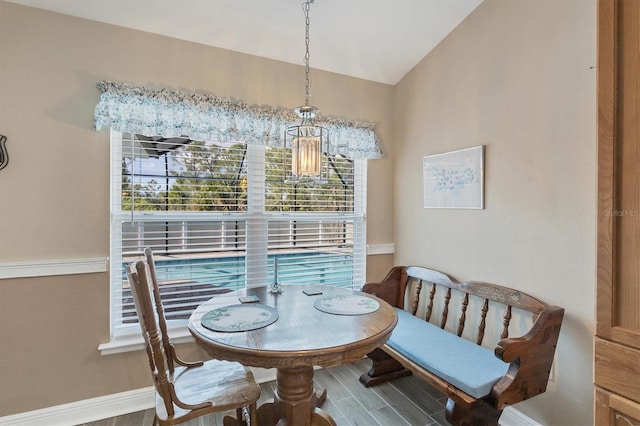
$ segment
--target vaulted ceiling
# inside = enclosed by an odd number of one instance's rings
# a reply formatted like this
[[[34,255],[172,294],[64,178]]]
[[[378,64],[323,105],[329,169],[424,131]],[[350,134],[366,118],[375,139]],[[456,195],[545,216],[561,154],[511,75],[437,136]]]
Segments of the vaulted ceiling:
[[[310,67],[394,85],[484,0],[315,0],[310,9]],[[304,65],[304,49],[305,23],[301,0],[10,0],[6,1],[190,41],[296,64]]]

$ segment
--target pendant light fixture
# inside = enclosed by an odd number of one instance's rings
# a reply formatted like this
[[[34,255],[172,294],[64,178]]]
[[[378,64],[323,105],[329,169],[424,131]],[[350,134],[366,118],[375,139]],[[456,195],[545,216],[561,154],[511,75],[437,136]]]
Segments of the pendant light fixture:
[[[305,68],[305,104],[294,110],[301,119],[300,125],[287,127],[285,134],[285,148],[284,152],[286,165],[286,157],[290,148],[291,162],[291,167],[287,174],[286,182],[303,182],[322,183],[328,181],[328,161],[323,158],[329,155],[329,134],[327,129],[314,123],[319,110],[314,106],[310,105],[310,88],[311,84],[309,62],[309,9],[314,0],[306,0],[303,4],[306,25],[305,40],[306,49],[304,58]]]

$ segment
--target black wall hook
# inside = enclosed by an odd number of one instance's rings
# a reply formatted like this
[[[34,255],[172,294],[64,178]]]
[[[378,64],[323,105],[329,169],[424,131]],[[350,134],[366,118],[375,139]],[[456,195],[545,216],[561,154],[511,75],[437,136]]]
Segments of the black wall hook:
[[[7,140],[7,137],[1,134],[0,135],[0,170],[4,169],[8,164],[9,160],[8,153],[5,145]]]

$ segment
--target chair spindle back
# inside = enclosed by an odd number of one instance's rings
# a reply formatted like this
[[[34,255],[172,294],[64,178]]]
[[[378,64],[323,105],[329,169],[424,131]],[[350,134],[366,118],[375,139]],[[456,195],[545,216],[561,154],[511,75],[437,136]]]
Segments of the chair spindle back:
[[[147,272],[147,264],[143,261],[138,261],[128,266],[127,271],[128,277],[137,311],[142,332],[145,342],[145,348],[148,355],[154,385],[159,395],[161,395],[168,413],[172,417],[174,414],[171,384],[167,375],[168,364],[167,360],[170,355],[166,353],[160,337],[159,322],[158,318],[154,312],[154,302]],[[162,303],[155,303],[156,306]]]

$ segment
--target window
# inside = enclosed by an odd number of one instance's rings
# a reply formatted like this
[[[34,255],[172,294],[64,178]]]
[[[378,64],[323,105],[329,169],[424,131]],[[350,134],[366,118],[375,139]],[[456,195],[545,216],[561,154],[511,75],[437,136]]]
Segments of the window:
[[[111,315],[113,336],[138,332],[137,320],[125,270],[127,264],[143,257],[144,247],[151,247],[154,251],[161,293],[168,322],[174,326],[182,326],[195,306],[215,295],[243,287],[265,285],[276,280],[284,284],[324,284],[360,289],[364,281],[365,255],[365,226],[366,160],[351,160],[338,156],[330,158],[330,178],[326,184],[316,185],[286,183],[283,177],[289,155],[281,149],[239,142],[196,141],[185,138],[148,137],[112,131]]]

